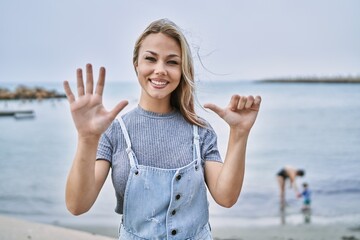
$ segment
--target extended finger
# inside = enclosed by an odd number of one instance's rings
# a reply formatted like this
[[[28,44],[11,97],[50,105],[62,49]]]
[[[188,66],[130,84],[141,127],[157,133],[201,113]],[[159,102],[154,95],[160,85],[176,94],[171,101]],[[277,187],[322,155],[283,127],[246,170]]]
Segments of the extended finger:
[[[228,106],[232,111],[235,111],[238,105],[238,104],[240,97],[240,96],[236,94],[237,95],[233,95],[231,98],[230,102]]]
[[[93,92],[93,73],[92,66],[91,64],[87,64],[86,67],[86,94],[92,94]]]
[[[251,96],[248,96],[246,101],[245,108],[246,109],[250,109],[254,102],[254,97],[250,95]]]
[[[105,76],[106,72],[104,67],[101,67],[99,73],[99,78],[97,83],[96,90],[95,89],[96,94],[101,95],[103,94],[104,87],[105,81]]]
[[[78,68],[80,69],[77,69],[77,87],[78,95],[79,97],[83,95],[84,95],[84,87],[83,78],[82,69]]]
[[[72,92],[70,87],[68,81],[64,81],[63,84],[63,88],[64,86],[65,93],[70,104],[71,103],[75,101],[75,97]]]
[[[118,114],[122,110],[128,105],[128,101],[124,100],[120,102],[114,107],[114,108],[111,112],[111,116],[114,120]]]
[[[214,104],[210,103],[206,103],[208,104],[204,104],[204,108],[207,108],[211,110],[217,114],[221,117],[223,116],[223,109]]]

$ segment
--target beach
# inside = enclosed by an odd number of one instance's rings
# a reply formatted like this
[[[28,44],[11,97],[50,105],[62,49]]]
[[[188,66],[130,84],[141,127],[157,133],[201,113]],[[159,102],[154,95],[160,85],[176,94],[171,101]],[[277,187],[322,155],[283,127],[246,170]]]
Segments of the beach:
[[[229,226],[213,227],[212,231],[214,240],[360,240],[360,225],[347,225],[343,224],[329,225],[303,224],[301,225],[284,225],[261,227],[241,227]],[[77,227],[73,226],[63,227],[38,223],[17,219],[12,217],[0,216],[0,240],[26,240],[30,239],[43,240],[58,240],[62,239],[73,240],[104,240],[117,239],[117,231],[116,227],[86,226]]]
[[[246,169],[241,195],[237,203],[230,209],[220,207],[209,197],[210,221],[214,239],[240,239],[244,240],[269,239],[331,239],[352,240],[359,239],[360,211],[360,181],[358,175],[360,164],[360,121],[360,84],[329,84],[325,83],[313,84],[299,83],[215,82],[198,85],[199,101],[203,104],[211,101],[222,106],[227,104],[229,97],[234,92],[245,94],[260,94],[263,99],[262,109],[248,142]],[[77,137],[69,110],[68,102],[62,99],[39,100],[30,101],[6,100],[0,101],[0,110],[32,110],[35,117],[18,119],[11,116],[0,117],[0,217],[0,239],[57,239],[54,237],[67,235],[58,239],[97,239],[95,237],[106,236],[116,240],[118,226],[121,216],[114,212],[116,201],[110,175],[91,210],[85,214],[75,217],[67,211],[64,194],[67,176],[76,148]],[[298,180],[298,187],[304,182],[308,182],[313,195],[311,205],[312,211],[311,222],[307,224],[301,211],[303,201],[296,198],[292,190],[288,190],[286,195],[287,207],[284,217],[279,213],[278,202],[278,188],[275,174],[286,164],[306,169],[306,176]],[[137,106],[138,83],[108,83],[105,93],[104,104],[110,108],[122,99],[130,100],[126,112]],[[209,121],[217,133],[219,150],[224,157],[228,138],[228,129],[221,119],[209,112],[199,111],[200,115]],[[54,89],[61,93],[62,84],[42,84],[47,89]],[[11,83],[5,88],[14,89],[15,85]],[[53,237],[45,236],[50,233]]]
[[[360,239],[360,229],[351,226],[341,225],[330,225],[326,226],[318,225],[303,225],[293,226],[288,225],[284,226],[262,227],[252,228],[254,227],[242,228],[221,228],[213,230],[213,235],[214,239],[223,240],[269,240],[351,240],[356,240]]]
[[[38,240],[62,240],[66,239],[71,240],[71,239],[82,240],[106,240],[111,238],[94,234],[92,233],[76,230],[68,229],[51,225],[32,222],[18,219],[11,217],[0,216],[0,240],[27,240],[31,239]]]

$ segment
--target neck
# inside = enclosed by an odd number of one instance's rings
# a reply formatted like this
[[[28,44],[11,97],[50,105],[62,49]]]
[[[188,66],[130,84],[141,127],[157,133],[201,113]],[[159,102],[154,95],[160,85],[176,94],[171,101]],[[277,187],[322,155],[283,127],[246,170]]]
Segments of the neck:
[[[173,107],[171,106],[170,101],[167,101],[163,99],[159,100],[150,100],[148,99],[145,101],[141,99],[140,100],[139,104],[141,108],[147,111],[163,114],[172,112],[173,111]]]

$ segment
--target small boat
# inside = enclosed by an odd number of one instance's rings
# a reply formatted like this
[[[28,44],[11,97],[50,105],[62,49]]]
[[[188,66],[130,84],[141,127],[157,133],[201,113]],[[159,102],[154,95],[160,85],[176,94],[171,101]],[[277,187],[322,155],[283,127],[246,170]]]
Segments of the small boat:
[[[24,119],[33,118],[35,117],[35,113],[33,111],[31,112],[18,112],[14,114],[14,118],[17,119]]]
[[[33,118],[35,117],[35,114],[33,110],[12,110],[12,111],[7,110],[5,111],[0,111],[0,117],[3,117],[12,116],[16,119]]]

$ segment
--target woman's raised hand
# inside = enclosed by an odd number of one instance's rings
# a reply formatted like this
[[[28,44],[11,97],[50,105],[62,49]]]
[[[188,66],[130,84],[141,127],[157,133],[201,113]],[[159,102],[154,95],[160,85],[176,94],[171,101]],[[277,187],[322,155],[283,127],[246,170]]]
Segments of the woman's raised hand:
[[[254,96],[247,96],[233,95],[227,107],[223,108],[211,103],[205,104],[204,107],[208,108],[216,113],[223,119],[227,122],[232,129],[237,129],[242,131],[249,132],[251,129],[256,119],[258,112],[260,108],[261,98],[260,96],[252,97]]]
[[[128,103],[127,101],[120,101],[111,111],[107,111],[102,104],[102,96],[104,88],[105,78],[105,67],[100,67],[99,76],[95,90],[94,89],[93,72],[91,64],[86,64],[86,87],[84,85],[82,69],[77,69],[77,87],[78,97],[76,99],[69,85],[68,81],[64,81],[64,89],[70,105],[71,114],[77,130],[80,137],[99,137],[109,126],[119,113]]]

